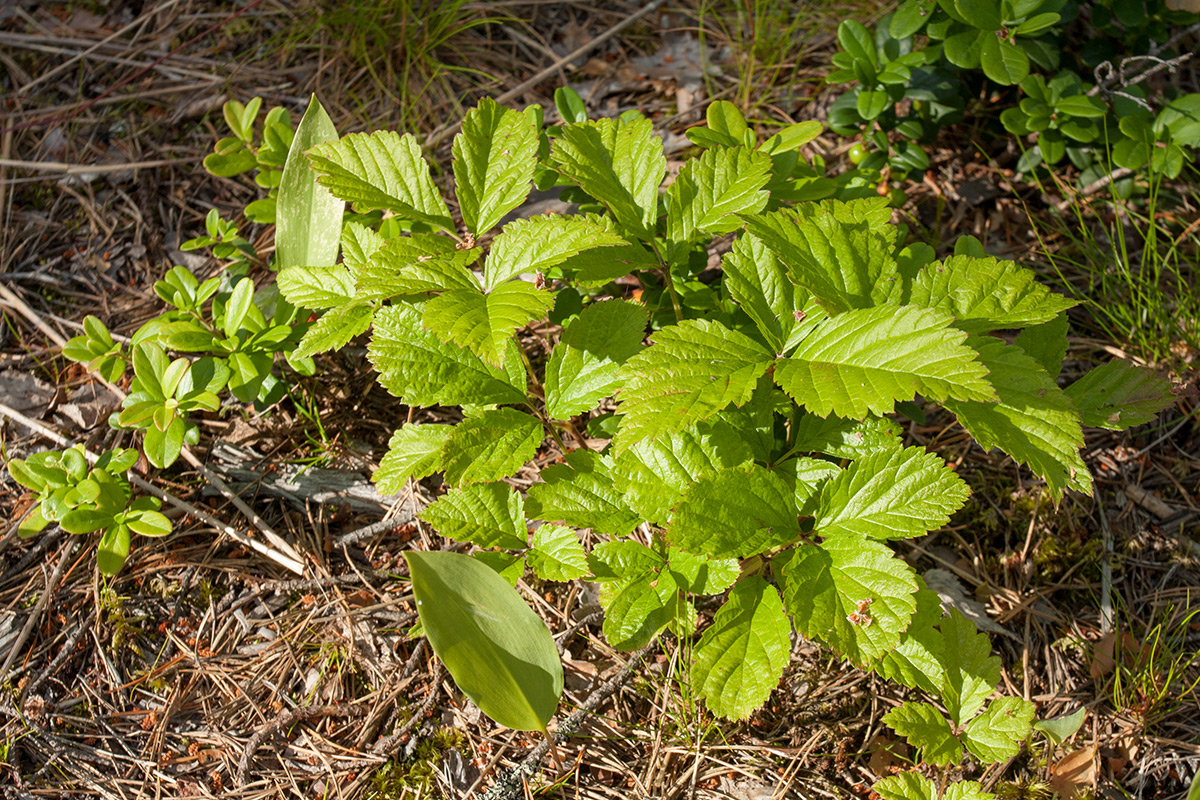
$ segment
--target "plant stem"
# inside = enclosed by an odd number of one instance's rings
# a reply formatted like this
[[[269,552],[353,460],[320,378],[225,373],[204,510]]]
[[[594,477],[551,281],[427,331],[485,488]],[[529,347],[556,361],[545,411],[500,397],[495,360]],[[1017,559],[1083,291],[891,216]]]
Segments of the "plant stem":
[[[680,299],[673,283],[673,278],[671,274],[670,267],[663,258],[658,246],[656,242],[652,241],[650,243],[652,251],[657,259],[662,270],[665,285],[671,299],[674,313],[677,322],[683,322],[683,314]]]

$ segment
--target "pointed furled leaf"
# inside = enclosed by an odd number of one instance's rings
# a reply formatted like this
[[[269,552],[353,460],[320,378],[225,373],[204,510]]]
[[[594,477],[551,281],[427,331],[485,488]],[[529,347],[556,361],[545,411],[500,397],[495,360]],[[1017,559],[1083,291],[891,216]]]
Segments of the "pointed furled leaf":
[[[468,267],[479,255],[479,249],[457,250],[452,240],[437,234],[419,233],[411,236],[400,236],[389,240],[375,251],[366,263],[356,273],[357,297],[366,300],[381,300],[397,296],[464,288],[478,289],[479,284]]]
[[[1001,697],[991,702],[984,712],[967,723],[962,739],[967,749],[984,763],[1000,763],[1014,757],[1019,753],[1021,745],[1030,733],[1035,711],[1033,703],[1017,697]]]
[[[1036,361],[1018,348],[991,337],[973,337],[968,343],[976,350],[990,374],[988,379],[995,388],[1000,402],[972,402],[948,400],[943,403],[984,449],[999,448],[1046,480],[1052,494],[1058,499],[1068,487],[1091,494],[1091,476],[1079,453],[1083,438],[1079,415],[1071,401]]]
[[[528,565],[538,577],[544,580],[567,581],[574,580],[587,574],[588,568],[587,557],[574,531],[568,527],[552,524],[543,524],[535,530],[532,543],[532,548],[527,555]]]
[[[963,506],[970,494],[967,484],[952,471],[939,456],[916,446],[892,452],[879,452],[857,459],[822,489],[814,532],[822,536],[829,536],[839,533],[855,533],[878,539],[912,538],[948,524],[951,515]]]
[[[1038,281],[1034,272],[1011,261],[969,256],[954,256],[926,265],[918,274],[912,285],[909,304],[938,309],[954,316],[955,326],[970,333],[981,333],[1048,322],[1077,302],[1053,293]]]
[[[921,751],[921,760],[939,766],[960,763],[963,755],[962,745],[955,736],[943,714],[931,704],[923,702],[906,702],[884,714],[883,721],[908,741],[910,746]]]
[[[565,455],[566,463],[549,466],[541,471],[542,482],[534,484],[528,489],[530,516],[550,522],[562,522],[578,528],[591,528],[599,532],[620,536],[628,535],[641,521],[626,505],[613,479],[611,460],[592,451],[576,450]]]
[[[557,706],[564,682],[561,661],[550,632],[517,591],[485,563],[469,556],[454,553],[406,551],[421,626],[432,648],[461,689],[486,714],[501,725],[520,730],[544,731]]]
[[[295,266],[281,270],[276,277],[276,283],[280,292],[289,303],[300,308],[319,310],[343,306],[353,301],[356,293],[355,278],[345,266],[340,265],[322,266]]]
[[[785,268],[761,240],[750,234],[744,234],[735,241],[732,248],[721,261],[725,288],[754,321],[761,333],[776,352],[781,352],[798,322],[807,319],[811,322],[816,319],[819,307],[809,293],[792,282]]]
[[[833,415],[824,417],[806,413],[794,421],[795,438],[793,448],[799,452],[819,452],[839,458],[855,459],[878,451],[893,451],[902,448],[902,426],[894,420],[883,417],[869,416],[862,420],[848,420]]]
[[[951,609],[948,616],[939,623],[944,645],[942,653],[942,665],[945,672],[945,682],[941,689],[940,696],[954,724],[960,728],[976,715],[1001,679],[1000,660],[991,655],[991,641],[956,609]]]
[[[711,625],[696,644],[690,678],[697,693],[714,713],[727,719],[744,719],[764,704],[778,683],[789,660],[791,648],[790,637],[791,629],[776,589],[759,576],[750,576],[738,582],[731,591],[728,600],[717,612]]]
[[[699,158],[687,160],[674,182],[665,193],[667,238],[674,242],[683,243],[689,241],[697,230],[712,234],[726,233],[741,227],[742,221],[734,214],[745,213],[752,214],[764,210],[770,194],[762,189],[769,179],[772,162],[768,155],[740,147],[708,149]]]
[[[657,218],[658,190],[665,175],[666,163],[662,142],[654,133],[650,119],[604,119],[571,125],[563,129],[563,136],[552,143],[551,158],[563,175],[606,206],[625,230],[651,239]]]
[[[475,484],[452,490],[424,509],[419,517],[432,526],[441,534],[460,542],[469,542],[486,549],[496,547],[512,550],[526,549],[528,541],[523,502],[521,494],[504,482]]]
[[[743,464],[752,460],[754,456],[750,448],[730,425],[720,420],[706,420],[680,431],[636,443],[617,456],[613,474],[619,486],[623,487],[625,502],[647,521],[663,526],[669,518],[671,510],[682,496],[687,487],[702,477],[711,475],[722,469]]]
[[[344,265],[355,275],[363,268],[379,249],[384,246],[386,240],[372,229],[356,222],[351,221],[346,223],[342,231],[341,244]]]
[[[344,207],[344,202],[318,183],[305,152],[316,145],[337,140],[337,131],[325,110],[313,95],[293,137],[285,162],[276,199],[276,263],[279,271],[301,266],[319,267],[333,265],[337,259]]]
[[[391,393],[410,405],[421,406],[508,403],[520,403],[525,401],[524,385],[514,383],[514,377],[485,363],[470,351],[442,341],[422,325],[419,309],[406,305],[395,305],[381,309],[375,316],[373,336],[368,348],[368,358],[379,374],[379,382]]]
[[[372,477],[378,492],[383,495],[394,494],[402,490],[410,477],[419,480],[440,470],[442,447],[453,429],[453,425],[409,423],[396,430],[388,442],[388,450]]]
[[[876,203],[856,202],[813,205],[744,217],[747,230],[762,241],[787,269],[794,283],[811,293],[826,311],[832,314],[875,305],[890,294],[897,267],[893,257],[895,229],[878,225]]]
[[[565,329],[546,366],[544,381],[547,411],[552,418],[564,420],[595,408],[599,401],[611,395],[616,386],[619,366],[640,350],[649,313],[643,306],[622,300],[610,300],[590,304]]]
[[[516,275],[545,272],[590,249],[629,247],[629,242],[617,233],[611,225],[594,216],[575,216],[545,215],[511,221],[495,239],[486,260],[484,271],[486,286],[489,290]]]
[[[1058,380],[1068,347],[1067,335],[1070,322],[1066,313],[1062,312],[1050,321],[1027,327],[1021,331],[1015,339],[1014,344],[1035,360],[1045,369],[1052,379]]]
[[[818,416],[834,415],[861,419],[869,413],[882,415],[891,412],[896,401],[909,401],[918,393],[935,400],[955,399],[970,400],[995,399],[995,392],[987,380],[987,370],[973,349],[965,345],[966,335],[950,326],[951,318],[945,313],[923,308],[881,306],[850,311],[818,322],[790,356],[777,362],[774,379],[794,400]]]
[[[749,463],[703,476],[687,488],[676,506],[666,535],[669,543],[684,550],[716,558],[733,557],[745,558],[795,540],[800,532],[792,489],[783,478],[756,464]]]
[[[1123,359],[1115,359],[1091,370],[1064,390],[1080,414],[1083,425],[1114,430],[1122,430],[1152,421],[1158,413],[1172,405],[1175,401],[1170,382],[1152,370],[1135,366]]]
[[[628,360],[621,369],[620,412],[623,416],[618,446],[619,451],[640,440],[683,429],[697,421],[713,416],[731,404],[739,406],[749,400],[757,381],[772,361],[771,354],[751,339],[712,320],[687,320],[677,325],[663,328],[652,337],[653,344]]]
[[[543,319],[554,304],[554,294],[524,281],[512,281],[501,285],[485,295],[476,287],[451,289],[434,298],[425,305],[423,323],[444,341],[451,341],[470,350],[488,363],[498,367],[504,366],[509,344],[515,331],[533,321]]]
[[[921,587],[916,596],[917,608],[909,627],[904,633],[898,646],[879,658],[872,668],[885,678],[912,688],[919,688],[931,694],[938,695],[945,682],[945,671],[941,664],[944,641],[938,626],[943,617],[940,599],[937,594],[925,588],[923,582],[919,581]]]
[[[335,196],[352,204],[357,211],[364,212],[376,209],[390,210],[403,217],[449,232],[454,231],[447,207],[432,180],[428,165],[421,153],[420,145],[412,134],[400,135],[392,131],[377,131],[369,134],[350,134],[337,141],[317,145],[308,151],[313,167],[320,175],[319,182]]]
[[[806,546],[796,549],[782,569],[785,604],[799,632],[810,638],[821,638],[846,657],[860,665],[893,649],[909,625],[916,605],[917,578],[908,565],[896,557],[885,544],[856,534],[840,534],[826,538],[819,546]]]
[[[511,408],[499,408],[485,411],[456,425],[446,440],[442,450],[441,463],[447,482],[453,485],[495,481],[513,475],[527,462],[533,459],[545,435],[542,425],[536,418]]]
[[[298,359],[310,357],[315,354],[339,349],[347,344],[353,338],[363,333],[370,327],[375,311],[374,306],[366,303],[355,302],[326,311],[316,323],[307,330],[290,357]]]
[[[463,118],[461,131],[455,138],[452,146],[456,193],[464,223],[472,234],[479,235],[489,231],[510,211],[522,203],[529,192],[534,171],[537,165],[538,133],[524,114],[501,106],[489,98],[485,98]]]

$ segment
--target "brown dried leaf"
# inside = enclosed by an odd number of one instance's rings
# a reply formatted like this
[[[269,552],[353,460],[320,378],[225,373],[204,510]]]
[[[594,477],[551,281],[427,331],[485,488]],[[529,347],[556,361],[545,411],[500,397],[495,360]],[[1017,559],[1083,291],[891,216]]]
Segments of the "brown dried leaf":
[[[1074,800],[1082,790],[1094,786],[1096,777],[1095,760],[1095,746],[1089,745],[1066,755],[1053,765],[1050,785],[1063,800]]]

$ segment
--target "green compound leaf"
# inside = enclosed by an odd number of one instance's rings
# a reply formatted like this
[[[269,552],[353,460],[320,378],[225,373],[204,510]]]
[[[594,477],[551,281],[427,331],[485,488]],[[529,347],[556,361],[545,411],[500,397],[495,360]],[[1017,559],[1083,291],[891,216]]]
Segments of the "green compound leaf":
[[[722,420],[706,420],[686,429],[636,443],[616,457],[613,476],[623,489],[626,504],[652,524],[664,525],[669,518],[672,509],[689,486],[700,478],[753,460],[753,452],[736,430]]]
[[[629,242],[618,234],[611,225],[591,216],[545,215],[509,222],[495,239],[484,266],[485,286],[489,290],[516,275],[543,272],[560,265],[586,251],[599,248],[629,247]],[[605,252],[594,254],[603,258]]]
[[[891,776],[876,783],[872,788],[884,800],[938,800],[937,788],[933,782],[916,772],[908,772]]]
[[[566,454],[566,464],[551,465],[541,471],[542,482],[533,484],[528,490],[531,516],[550,522],[561,522],[579,528],[590,528],[599,532],[619,536],[626,536],[641,522],[640,518],[627,507],[613,479],[611,460],[591,451],[577,450]]]
[[[1068,347],[1067,333],[1069,326],[1069,318],[1064,311],[1048,322],[1027,327],[1021,331],[1015,339],[1014,344],[1039,363],[1053,379],[1057,380],[1061,372],[1062,366]]]
[[[485,550],[471,553],[471,557],[485,564],[499,575],[508,585],[515,587],[525,575],[526,557],[502,551]]]
[[[684,165],[675,181],[665,193],[667,238],[674,242],[683,243],[689,241],[697,230],[712,234],[727,233],[741,227],[743,221],[734,215],[741,213],[755,213],[763,210],[770,196],[763,188],[769,180],[772,163],[770,156],[741,147],[709,149],[697,159],[690,160]]]
[[[882,720],[908,741],[913,748],[921,750],[921,760],[940,766],[960,763],[963,756],[962,745],[955,736],[943,714],[930,704],[922,702],[906,702],[887,713]]]
[[[799,547],[783,566],[784,600],[798,631],[810,638],[820,638],[855,663],[861,664],[880,656],[896,647],[916,608],[917,578],[907,564],[896,557],[885,544],[855,534],[839,534],[828,538],[818,546]],[[857,621],[849,615],[858,614]]]
[[[741,568],[737,559],[712,559],[671,547],[668,552],[670,568],[685,586],[687,592],[699,595],[712,595],[720,593],[729,588],[739,578]]]
[[[951,317],[945,313],[917,307],[882,306],[849,311],[818,322],[790,356],[777,362],[774,381],[799,403],[818,416],[834,415],[861,419],[869,413],[880,415],[893,411],[895,401],[911,401],[917,392],[932,399],[993,400],[996,393],[986,379],[988,371],[974,350],[965,344],[966,334],[950,327]]]
[[[478,289],[478,283],[468,267],[479,255],[479,249],[457,250],[452,240],[437,234],[420,233],[410,236],[401,236],[390,240],[376,250],[356,274],[358,299],[381,300],[401,295],[417,294],[461,288]]]
[[[894,249],[895,230],[879,219],[880,202],[854,201],[850,203],[813,204],[804,207],[745,217],[747,230],[761,241],[787,268],[793,282],[808,291],[831,314],[874,305],[889,294],[897,268],[891,254]]]
[[[1016,756],[1020,750],[1021,744],[1030,734],[1035,711],[1034,704],[1017,697],[1002,697],[992,701],[984,712],[970,721],[962,735],[962,739],[967,749],[984,763],[1000,763]]]
[[[626,579],[601,583],[600,598],[605,614],[603,633],[612,646],[623,651],[635,650],[646,645],[666,626],[685,613],[686,601],[683,595],[684,588],[673,573],[664,568],[659,572],[648,572]]]
[[[395,431],[389,441],[388,450],[371,478],[380,494],[393,494],[402,490],[410,478],[419,480],[441,470],[442,447],[453,429],[453,425],[409,423]]]
[[[939,694],[946,679],[945,671],[941,664],[941,655],[945,645],[941,632],[936,626],[941,622],[943,613],[938,594],[921,587],[916,596],[917,608],[909,627],[904,633],[898,646],[878,659],[872,668],[885,678],[912,688],[918,688],[935,695]],[[918,584],[924,587],[923,581]]]
[[[524,114],[498,105],[493,100],[486,98],[464,116],[461,133],[455,137],[452,148],[456,191],[464,223],[471,234],[480,235],[497,225],[503,216],[522,203],[529,192],[534,171],[537,165],[538,135]]]
[[[341,246],[344,264],[352,273],[356,274],[363,268],[379,249],[386,245],[386,240],[373,230],[361,224],[352,221],[346,223],[342,231],[341,240]]]
[[[674,510],[674,516],[668,528],[667,537],[671,544],[687,551],[717,558],[748,557],[795,540],[800,532],[792,489],[783,478],[756,464],[750,463],[703,476],[688,488]]]
[[[834,416],[823,417],[812,414],[803,414],[794,422],[795,436],[794,450],[801,452],[817,452],[840,458],[854,459],[879,451],[893,451],[902,448],[900,436],[903,427],[897,422],[888,418],[869,416],[862,420],[849,420]]]
[[[544,580],[568,581],[583,577],[588,571],[587,557],[574,531],[568,527],[552,524],[543,524],[535,530],[532,543],[532,548],[527,555],[528,565],[538,577]]]
[[[470,351],[442,341],[422,325],[419,310],[407,305],[395,305],[380,310],[375,316],[373,337],[368,349],[368,358],[379,374],[379,381],[387,390],[408,404],[417,406],[519,403],[524,402],[523,369],[519,379],[485,363]]]
[[[331,266],[336,261],[341,233],[344,202],[318,183],[305,152],[316,145],[338,139],[337,130],[314,94],[296,130],[287,154],[277,196],[276,225],[276,262],[280,271],[299,266]]]
[[[460,542],[470,542],[482,548],[498,547],[510,550],[522,550],[526,548],[528,540],[523,501],[520,493],[504,482],[471,485],[450,491],[422,511],[419,517],[443,535]]]
[[[714,415],[730,404],[740,406],[749,400],[757,381],[772,361],[771,354],[755,341],[712,320],[687,320],[677,325],[663,328],[652,337],[653,344],[628,360],[621,369],[620,413],[624,414],[618,444],[618,451],[644,439],[683,429],[697,421]]]
[[[552,418],[564,420],[595,408],[599,401],[611,395],[616,386],[619,366],[640,350],[648,317],[648,311],[642,306],[622,300],[610,300],[589,305],[566,327],[547,364],[544,381],[547,411]]]
[[[845,533],[855,533],[878,539],[894,539],[915,537],[948,524],[951,515],[963,506],[970,494],[967,484],[952,471],[939,456],[916,446],[893,452],[878,452],[860,458],[825,485],[822,491],[814,532],[823,536]]]
[[[773,467],[772,471],[778,474],[791,486],[796,506],[800,516],[811,516],[811,512],[815,510],[816,502],[823,487],[842,470],[837,466],[827,461],[818,459],[801,457],[789,459]]]
[[[347,344],[353,338],[363,333],[369,328],[374,316],[375,308],[369,304],[357,302],[326,311],[316,323],[307,330],[290,357],[296,359],[311,357],[315,354],[339,349]]]
[[[540,421],[529,415],[511,408],[500,408],[483,412],[456,425],[446,439],[442,450],[441,463],[447,482],[453,485],[496,481],[514,474],[526,463],[534,458],[545,434]]]
[[[784,612],[777,590],[760,577],[752,576],[739,581],[732,590],[727,601],[716,613],[712,625],[704,632],[695,648],[691,676],[696,691],[714,713],[728,719],[744,719],[764,704],[778,683],[789,660],[791,626]]]
[[[550,157],[562,174],[609,208],[620,225],[629,231],[647,239],[652,238],[657,218],[658,191],[667,170],[662,141],[654,134],[652,121],[644,118],[622,120],[604,119],[564,127],[562,138],[553,141]]]
[[[999,448],[1046,480],[1053,496],[1059,499],[1067,487],[1091,494],[1091,476],[1079,453],[1083,438],[1079,415],[1070,399],[1038,363],[1018,348],[991,337],[974,337],[968,342],[978,353],[999,398],[999,402],[967,402],[949,399],[943,403],[984,449]]]
[[[426,303],[423,320],[425,326],[439,335],[443,341],[451,341],[470,350],[488,363],[498,367],[504,366],[509,344],[515,331],[536,320],[544,318],[554,304],[554,294],[523,281],[512,281],[500,285],[486,295],[474,287],[454,288],[439,295]]]
[[[588,248],[566,258],[560,265],[562,272],[573,275],[576,284],[585,287],[602,287],[607,283],[639,270],[650,270],[658,268],[660,264],[656,256],[640,243],[626,239],[619,233],[617,223],[607,215],[586,214],[581,216],[612,234],[621,238],[621,243]]]
[[[352,302],[356,294],[355,279],[348,269],[341,265],[326,266],[294,266],[282,269],[276,277],[276,283],[281,293],[288,302],[300,308],[320,310],[342,306]]]
[[[337,141],[317,145],[308,151],[313,167],[320,175],[319,182],[335,196],[350,203],[360,212],[378,209],[390,210],[401,216],[447,232],[454,231],[446,204],[437,191],[416,138],[411,134],[400,135],[392,131],[378,131],[370,134],[350,134]]]
[[[744,234],[736,240],[730,252],[721,260],[725,287],[742,308],[748,313],[772,348],[781,352],[800,319],[815,319],[819,308],[808,292],[794,284],[789,277],[786,269],[760,239],[750,234]]]
[[[430,644],[460,688],[495,722],[518,730],[545,731],[562,695],[563,677],[561,663],[550,632],[515,589],[486,564],[472,557],[454,553],[406,551],[422,628]]]
[[[927,265],[921,269],[912,285],[908,303],[947,312],[955,318],[955,326],[969,333],[986,333],[994,330],[1023,327],[1047,322],[1078,303],[1063,296],[1050,292],[1046,286],[1037,282],[1036,273],[1011,261],[969,256],[955,256]]]
[[[946,675],[940,696],[954,724],[960,728],[978,712],[1001,679],[1000,660],[991,655],[991,644],[987,636],[977,631],[974,625],[954,608],[940,626],[944,644],[941,662]]]
[[[1093,369],[1065,389],[1065,394],[1073,403],[1080,416],[1083,425],[1114,430],[1122,430],[1152,421],[1160,411],[1174,404],[1175,398],[1171,391],[1171,383],[1152,370],[1135,366],[1123,359],[1116,359]]]

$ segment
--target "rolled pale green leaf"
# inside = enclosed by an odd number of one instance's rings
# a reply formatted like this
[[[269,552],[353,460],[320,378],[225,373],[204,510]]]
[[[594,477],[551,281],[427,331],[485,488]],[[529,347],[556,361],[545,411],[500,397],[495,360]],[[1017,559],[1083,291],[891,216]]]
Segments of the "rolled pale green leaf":
[[[1087,716],[1086,706],[1082,706],[1072,713],[1033,722],[1032,728],[1043,733],[1053,744],[1058,745],[1075,734],[1081,727]]]
[[[447,207],[437,191],[418,143],[412,134],[400,135],[392,131],[378,131],[368,134],[351,134],[338,141],[315,146],[309,152],[313,167],[320,175],[319,182],[337,197],[353,204],[357,211],[380,209],[390,210],[405,218],[424,223],[440,230],[452,232],[453,226]]]
[[[1038,281],[1034,272],[1011,261],[969,256],[954,256],[924,266],[912,283],[909,303],[950,313],[955,319],[954,326],[971,333],[984,333],[1000,329],[1017,328],[1047,322],[1078,303],[1068,298],[1054,293]]]
[[[344,203],[318,182],[305,153],[314,146],[338,139],[337,130],[314,94],[297,128],[287,155],[277,197],[276,214],[276,252],[277,266],[280,271],[293,267],[306,266],[320,267],[333,265],[337,258]]]
[[[418,406],[511,403],[520,403],[525,401],[523,367],[520,374],[510,374],[489,365],[468,350],[442,341],[422,325],[419,311],[407,305],[395,305],[381,309],[375,316],[373,336],[368,349],[368,358],[379,374],[379,381],[387,390],[407,403]]]
[[[967,484],[945,465],[941,458],[917,446],[892,452],[882,451],[860,458],[825,485],[821,495],[815,532],[823,536],[844,532],[852,532],[879,539],[911,538],[946,525],[953,513],[963,506],[970,493]]]
[[[774,381],[799,403],[818,416],[834,415],[861,419],[869,413],[880,415],[892,412],[895,402],[911,400],[917,392],[932,399],[995,400],[995,391],[986,378],[988,371],[975,351],[964,343],[967,335],[950,327],[952,318],[943,312],[911,306],[900,307],[882,306],[849,311],[818,322],[789,357],[777,362]]]
[[[592,215],[573,216],[543,215],[509,222],[496,237],[486,260],[484,271],[486,288],[490,290],[513,276],[547,271],[590,249],[629,246],[629,242],[618,234],[611,225]]]
[[[528,490],[530,516],[550,522],[562,522],[578,528],[589,528],[616,536],[626,536],[641,522],[639,516],[629,509],[613,479],[611,460],[592,451],[575,450],[565,455],[566,463],[549,466],[541,471],[542,482],[533,484]]]
[[[750,576],[737,583],[696,646],[691,676],[695,689],[713,712],[728,719],[744,719],[764,704],[778,683],[789,660],[791,648],[790,638],[791,628],[776,589],[758,576]]]
[[[547,364],[544,379],[547,411],[555,419],[567,419],[595,408],[599,401],[611,395],[617,384],[619,366],[640,350],[648,315],[645,307],[623,300],[611,300],[590,304],[566,327]]]
[[[533,321],[543,319],[554,304],[554,294],[524,281],[511,281],[500,285],[485,295],[476,287],[454,288],[439,295],[426,303],[423,320],[425,326],[439,335],[443,341],[451,341],[470,350],[488,363],[502,368],[514,332]]]
[[[970,752],[985,763],[1001,763],[1017,755],[1021,745],[1030,733],[1035,710],[1033,703],[1017,697],[1001,697],[991,702],[986,710],[968,723],[962,736],[963,742]]]
[[[394,432],[388,444],[388,451],[380,462],[379,467],[372,476],[372,480],[381,494],[393,494],[402,490],[409,478],[421,479],[441,469],[442,447],[453,429],[452,425],[409,423]]]
[[[628,360],[621,369],[620,412],[624,415],[617,450],[641,440],[684,429],[696,421],[713,416],[731,404],[739,406],[749,400],[757,381],[772,361],[772,355],[757,342],[712,320],[688,320],[676,325],[662,328],[652,338],[653,344]]]
[[[921,750],[921,760],[940,766],[960,763],[963,754],[962,745],[955,736],[943,714],[930,704],[923,702],[906,702],[887,713],[883,718],[884,722],[891,727],[915,749]]]
[[[666,534],[671,544],[684,550],[716,558],[735,557],[744,558],[793,541],[800,533],[792,489],[780,476],[756,464],[749,463],[703,476],[688,488],[674,509],[674,515]]]
[[[583,577],[588,571],[587,557],[574,531],[568,527],[552,524],[543,524],[536,529],[527,559],[530,567],[536,575],[544,580],[567,581]]]
[[[799,547],[787,561],[782,571],[785,603],[798,630],[809,638],[821,638],[853,662],[861,664],[878,657],[896,647],[916,608],[916,576],[908,565],[897,558],[885,544],[856,534],[839,534],[827,538],[818,546]]]
[[[455,426],[443,445],[441,463],[447,481],[452,485],[496,481],[514,474],[527,462],[533,459],[545,435],[541,422],[530,415],[511,408],[497,408],[468,418]]]
[[[943,403],[984,449],[998,447],[1045,479],[1054,497],[1061,497],[1067,487],[1091,494],[1091,476],[1079,453],[1083,438],[1079,414],[1072,402],[1038,363],[1019,348],[991,337],[979,336],[968,341],[990,374],[988,380],[995,388],[1000,402],[947,400]]]
[[[469,556],[444,552],[414,552],[406,552],[421,624],[428,641],[461,690],[491,719],[509,728],[544,732],[558,704],[563,685],[562,666],[549,630],[511,585],[485,564]]]
[[[519,112],[500,106],[489,98],[483,98],[477,107],[468,112],[463,120],[461,132],[454,139],[453,150],[456,191],[464,223],[471,233],[479,235],[493,228],[504,215],[523,202],[529,191],[534,171],[537,165],[538,135],[525,116]]]
[[[667,235],[670,240],[680,243],[688,242],[695,232],[726,233],[741,227],[742,221],[734,215],[741,213],[755,213],[764,209],[770,195],[763,188],[769,179],[772,163],[769,156],[743,147],[708,149],[700,157],[687,162],[665,195],[667,218]]]
[[[1080,414],[1082,424],[1114,430],[1122,430],[1152,421],[1157,414],[1175,402],[1170,381],[1149,369],[1135,366],[1123,359],[1114,359],[1099,367],[1094,368],[1064,390]]]
[[[605,119],[575,124],[564,128],[562,137],[552,143],[551,158],[566,177],[609,208],[620,224],[628,231],[651,238],[657,218],[658,191],[666,172],[666,162],[662,142],[655,134],[650,119]]]
[[[453,490],[425,508],[420,515],[421,519],[433,526],[440,534],[461,542],[469,542],[483,548],[499,547],[512,550],[525,549],[528,539],[524,513],[524,505],[521,495],[505,482],[476,484]]]

